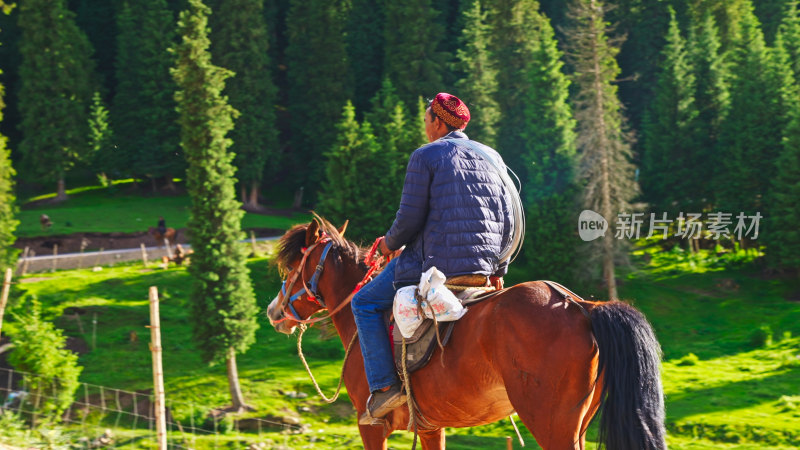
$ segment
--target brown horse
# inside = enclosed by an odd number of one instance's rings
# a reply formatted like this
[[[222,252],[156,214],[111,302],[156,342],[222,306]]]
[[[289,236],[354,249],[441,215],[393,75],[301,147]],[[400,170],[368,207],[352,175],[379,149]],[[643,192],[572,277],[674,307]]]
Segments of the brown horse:
[[[423,449],[445,448],[444,427],[471,427],[498,421],[516,412],[543,449],[585,449],[585,433],[593,417],[601,408],[600,440],[609,449],[666,449],[663,396],[659,372],[660,347],[647,320],[634,308],[622,302],[591,302],[578,300],[580,306],[569,302],[543,282],[527,282],[504,290],[487,300],[469,307],[468,313],[458,321],[443,355],[438,348],[430,363],[410,376],[412,390],[420,413],[433,428],[419,431]],[[289,275],[283,289],[268,307],[268,317],[277,331],[289,334],[312,314],[327,308],[343,344],[350,342],[357,328],[348,302],[354,288],[368,270],[360,260],[361,250],[324,219],[316,219],[308,225],[297,225],[281,237],[278,264]],[[369,394],[359,344],[355,344],[347,362],[343,380],[359,417],[363,412]],[[404,406],[387,415],[384,426],[358,425],[365,449],[387,449],[387,434],[407,427],[410,411]],[[329,253],[317,271],[318,284],[311,280],[323,253]]]
[[[152,235],[156,241],[159,246],[164,245],[164,240],[169,241],[167,242],[173,244],[176,242],[177,232],[173,227],[166,228],[166,231],[162,234],[158,228],[152,227],[148,227],[148,233]]]

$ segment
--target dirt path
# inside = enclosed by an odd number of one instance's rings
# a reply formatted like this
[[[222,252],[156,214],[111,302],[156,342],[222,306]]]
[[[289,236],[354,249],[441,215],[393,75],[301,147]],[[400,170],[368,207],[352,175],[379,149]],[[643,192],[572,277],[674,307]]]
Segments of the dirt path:
[[[155,238],[146,231],[132,233],[76,233],[65,235],[60,235],[33,237],[21,237],[15,242],[14,247],[22,250],[26,247],[34,251],[36,255],[51,255],[56,244],[59,254],[78,253],[82,251],[96,251],[102,248],[106,251],[120,249],[138,249],[143,242],[146,247],[164,245],[160,242],[156,242]],[[252,230],[257,237],[269,237],[283,234],[284,230],[264,228]],[[179,229],[177,235],[177,243],[185,244],[188,240],[186,229]],[[248,237],[251,230],[246,230]]]

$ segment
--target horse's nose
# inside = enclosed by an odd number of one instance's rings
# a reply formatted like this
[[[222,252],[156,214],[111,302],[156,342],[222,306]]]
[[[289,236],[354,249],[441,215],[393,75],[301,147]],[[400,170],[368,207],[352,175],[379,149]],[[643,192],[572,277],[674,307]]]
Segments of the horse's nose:
[[[271,325],[273,326],[276,331],[285,334],[292,334],[295,329],[294,325],[290,326],[288,322],[285,318],[284,313],[281,309],[277,307],[278,301],[278,297],[276,296],[269,305],[267,309],[267,315]]]
[[[276,310],[275,306],[277,303],[278,297],[277,299],[277,295],[269,304],[267,310],[267,315],[272,326],[275,327],[276,323],[274,323],[280,319],[280,310],[277,315],[275,310]]]

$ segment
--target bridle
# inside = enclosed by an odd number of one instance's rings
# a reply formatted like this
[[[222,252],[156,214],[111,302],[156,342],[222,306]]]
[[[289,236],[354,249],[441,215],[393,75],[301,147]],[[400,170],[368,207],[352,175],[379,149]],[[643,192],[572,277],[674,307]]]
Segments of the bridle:
[[[278,323],[288,319],[301,323],[312,323],[320,320],[314,319],[310,320],[301,318],[294,305],[295,302],[305,296],[308,300],[317,304],[323,309],[328,309],[322,296],[318,291],[318,286],[326,259],[334,242],[329,237],[324,237],[303,250],[303,256],[299,265],[291,273],[287,279],[282,282],[281,290],[278,299],[278,306],[284,313],[285,317],[274,322]],[[322,254],[313,274],[309,282],[310,286],[305,283],[304,270],[308,258],[317,246],[325,244]],[[295,293],[290,295],[299,277],[303,286]]]
[[[284,312],[284,318],[272,321],[273,325],[290,319],[301,324],[312,324],[332,317],[348,304],[356,292],[372,279],[374,272],[381,267],[384,261],[384,256],[375,257],[380,239],[376,240],[366,257],[365,262],[369,267],[365,276],[356,286],[347,298],[325,316],[302,319],[293,304],[305,295],[307,299],[321,307],[317,312],[328,308],[318,290],[318,284],[324,267],[325,261],[334,242],[323,233],[322,237],[316,242],[303,250],[303,256],[299,265],[292,271],[287,279],[283,281],[276,308]],[[308,257],[316,247],[325,243],[325,245],[314,273],[310,281],[310,288],[306,283],[303,274]],[[299,277],[303,287],[294,294],[290,294]]]

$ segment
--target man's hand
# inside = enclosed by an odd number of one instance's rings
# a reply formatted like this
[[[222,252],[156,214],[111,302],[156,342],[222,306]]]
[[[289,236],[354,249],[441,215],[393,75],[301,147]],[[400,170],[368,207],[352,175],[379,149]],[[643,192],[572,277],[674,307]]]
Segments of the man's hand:
[[[504,287],[504,281],[503,277],[494,276],[490,276],[489,279],[490,285],[494,287],[494,288],[498,290],[502,290]]]
[[[378,248],[381,254],[385,256],[388,256],[393,253],[392,251],[388,249],[388,247],[385,242],[385,236],[379,238],[379,241]]]

